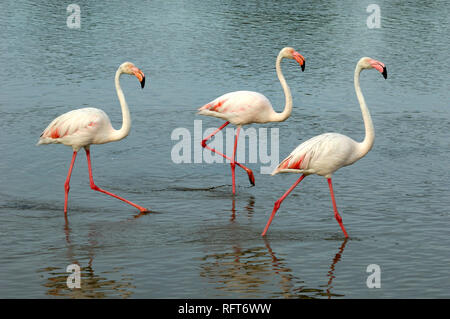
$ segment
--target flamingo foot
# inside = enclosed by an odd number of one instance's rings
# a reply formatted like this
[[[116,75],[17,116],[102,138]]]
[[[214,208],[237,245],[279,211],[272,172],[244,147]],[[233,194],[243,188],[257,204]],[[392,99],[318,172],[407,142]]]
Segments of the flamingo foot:
[[[145,216],[153,212],[150,211],[148,210],[146,211],[142,211],[138,213],[139,214],[133,216],[135,220],[136,219],[139,218],[143,216]]]
[[[255,186],[255,180],[254,175],[252,171],[252,170],[249,169],[247,172],[249,179],[250,182],[252,186]]]

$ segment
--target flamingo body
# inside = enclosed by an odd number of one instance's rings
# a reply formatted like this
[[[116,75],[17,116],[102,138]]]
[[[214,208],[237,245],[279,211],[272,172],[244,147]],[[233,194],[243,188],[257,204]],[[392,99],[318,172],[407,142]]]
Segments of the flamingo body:
[[[352,164],[366,155],[371,149],[373,145],[375,136],[373,125],[370,115],[360,88],[359,79],[360,74],[363,69],[376,69],[381,73],[386,80],[387,72],[384,64],[376,60],[366,57],[362,57],[358,62],[355,69],[354,78],[355,91],[359,102],[363,118],[365,129],[365,139],[361,142],[357,142],[350,138],[344,135],[336,133],[327,133],[316,136],[302,143],[298,146],[277,166],[272,175],[280,173],[298,173],[302,174],[298,180],[276,201],[271,215],[263,231],[262,236],[265,236],[274,217],[281,204],[284,200],[292,191],[307,175],[316,174],[327,178],[335,217],[341,228],[346,238],[348,236],[337,208],[333,190],[331,177],[334,172],[340,168]]]
[[[267,97],[260,93],[252,91],[237,91],[225,94],[208,103],[199,109],[198,114],[220,118],[225,120],[235,125],[244,125],[254,123],[265,123],[270,122],[273,117],[276,113]]]
[[[247,172],[251,185],[255,184],[253,172],[242,164],[235,161],[237,144],[239,133],[242,126],[253,123],[257,123],[280,122],[285,120],[291,115],[292,109],[292,98],[290,90],[282,73],[281,68],[281,61],[285,58],[296,60],[304,72],[305,66],[305,60],[303,56],[290,47],[285,47],[279,52],[276,62],[276,71],[285,95],[286,101],[284,110],[280,113],[275,112],[270,102],[265,96],[260,93],[251,91],[236,91],[225,94],[217,98],[198,109],[198,114],[222,119],[227,121],[221,127],[201,141],[202,147],[218,154],[229,160],[232,172],[232,176],[233,194],[235,194],[235,166],[237,165]],[[235,137],[233,156],[230,157],[215,150],[207,145],[206,141],[229,124],[231,123],[237,126]]]
[[[360,147],[359,143],[347,136],[337,133],[325,133],[314,137],[304,142],[294,149],[289,156],[280,163],[273,172],[272,175],[280,173],[301,173],[306,175],[315,174],[328,178],[337,170],[342,167],[352,164],[359,159],[359,151]]]
[[[45,144],[54,144],[58,143],[70,146],[77,151],[81,148],[93,144],[102,144],[110,141],[110,137],[114,130],[108,116],[103,110],[95,108],[83,108],[68,112],[59,116],[53,120],[43,132],[38,142],[38,145]]]
[[[132,74],[136,76],[144,89],[145,81],[144,73],[131,62],[125,62],[119,66],[116,72],[115,79],[116,90],[122,110],[123,123],[121,128],[117,130],[112,127],[110,120],[105,112],[96,108],[84,108],[73,110],[59,116],[53,120],[41,134],[37,145],[48,144],[63,144],[72,147],[73,153],[71,162],[65,184],[65,200],[64,209],[65,217],[67,218],[68,195],[70,188],[70,180],[72,171],[78,151],[83,147],[85,149],[88,165],[90,184],[91,189],[101,192],[121,200],[137,208],[142,212],[147,212],[148,210],[121,197],[100,188],[94,183],[91,164],[90,149],[90,144],[102,144],[120,140],[126,137],[129,133],[131,126],[130,112],[120,85],[119,79],[122,74]]]

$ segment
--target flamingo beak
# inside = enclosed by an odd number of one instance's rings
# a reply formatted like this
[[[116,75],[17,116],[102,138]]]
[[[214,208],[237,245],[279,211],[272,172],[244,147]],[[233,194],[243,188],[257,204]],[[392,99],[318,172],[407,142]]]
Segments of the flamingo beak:
[[[377,70],[382,74],[385,79],[387,79],[387,70],[385,64],[381,62],[376,60],[371,60],[373,61],[370,61],[371,66]]]
[[[139,69],[136,67],[135,66],[132,70],[133,73],[138,79],[141,84],[141,88],[143,89],[145,85],[145,76],[143,72]]]
[[[294,51],[293,55],[292,53],[293,59],[294,59],[300,64],[302,71],[303,72],[305,68],[305,62],[306,62],[304,57],[300,54],[298,52]]]

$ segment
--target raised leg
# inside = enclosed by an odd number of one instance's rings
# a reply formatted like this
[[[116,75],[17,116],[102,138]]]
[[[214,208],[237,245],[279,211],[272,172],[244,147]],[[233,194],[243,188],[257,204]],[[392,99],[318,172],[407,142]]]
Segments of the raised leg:
[[[300,182],[304,179],[305,175],[302,175],[286,192],[286,193],[275,202],[273,210],[271,215],[266,225],[262,234],[262,236],[265,236],[272,221],[274,217],[282,202],[291,192]]]
[[[101,192],[121,200],[135,207],[141,211],[142,212],[146,212],[149,211],[145,208],[131,202],[121,197],[102,189],[95,185],[93,178],[91,165],[90,154],[90,150],[86,148],[85,148],[87,159],[89,172],[90,184],[91,189]]]
[[[67,213],[68,199],[68,195],[70,188],[70,180],[72,172],[72,171],[75,161],[77,155],[77,151],[74,151],[73,154],[70,166],[66,180],[64,185],[65,191],[65,196],[64,213],[67,220]]]
[[[227,121],[220,127],[219,128],[204,139],[203,139],[201,143],[202,147],[214,152],[227,159],[231,162],[233,161],[231,158],[220,152],[210,147],[206,144],[207,139],[208,140],[218,132],[228,125],[230,122]],[[251,169],[250,169],[238,162],[234,161],[235,165],[239,166],[240,167],[246,171],[248,175],[250,183],[251,183],[253,187],[255,184],[255,180],[254,175]]]
[[[333,191],[331,178],[327,178],[330,191],[332,201],[335,217],[341,228],[346,238],[348,237],[348,235],[346,231],[342,222],[342,219],[338,212]]]

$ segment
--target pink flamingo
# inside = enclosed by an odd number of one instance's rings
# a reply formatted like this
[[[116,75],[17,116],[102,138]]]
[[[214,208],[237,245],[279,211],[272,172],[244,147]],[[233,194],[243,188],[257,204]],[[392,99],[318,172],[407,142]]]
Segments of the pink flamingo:
[[[255,123],[281,122],[287,119],[290,115],[292,111],[292,98],[290,90],[282,73],[281,68],[281,61],[285,58],[296,60],[300,65],[303,72],[305,67],[305,60],[303,56],[290,47],[285,47],[279,53],[276,62],[276,72],[285,94],[285,107],[282,113],[275,112],[269,100],[263,95],[257,92],[249,91],[237,91],[225,94],[208,103],[199,109],[197,114],[220,118],[226,120],[225,123],[201,142],[203,148],[206,148],[222,156],[230,161],[232,176],[233,194],[235,194],[235,166],[237,165],[242,168],[247,172],[250,182],[254,187],[255,183],[254,175],[251,169],[236,161],[236,153],[237,143],[241,127],[246,124]],[[233,157],[231,158],[206,145],[206,141],[229,124],[231,123],[237,126],[234,145]]]
[[[65,196],[64,213],[67,218],[67,213],[68,195],[70,187],[70,179],[74,163],[78,152],[80,148],[84,147],[87,158],[90,182],[91,189],[101,192],[119,199],[137,208],[142,212],[147,212],[147,209],[96,186],[93,179],[90,156],[90,144],[102,144],[120,140],[126,137],[129,133],[131,125],[130,113],[122,90],[119,82],[120,76],[124,73],[136,76],[144,89],[145,81],[144,73],[131,62],[125,62],[119,66],[116,72],[115,79],[115,84],[117,93],[121,107],[123,120],[121,129],[117,130],[112,127],[110,120],[105,112],[96,108],[84,108],[71,111],[64,114],[53,120],[43,132],[40,137],[38,144],[64,144],[73,148],[73,156],[65,183]]]
[[[307,175],[314,174],[326,177],[328,181],[335,217],[345,236],[349,237],[343,225],[341,217],[338,212],[332,186],[331,175],[340,168],[354,163],[366,155],[371,149],[373,145],[375,136],[374,129],[370,114],[361,91],[359,81],[360,74],[363,69],[375,69],[382,73],[383,77],[387,79],[387,73],[385,65],[381,62],[367,57],[362,57],[358,62],[354,74],[354,82],[356,94],[359,101],[365,128],[365,137],[363,142],[359,143],[348,137],[337,133],[326,133],[312,138],[299,145],[288,157],[281,162],[273,172],[272,175],[280,173],[302,173],[301,177],[289,188],[283,196],[276,201],[271,215],[261,236],[265,236],[275,214],[279,208],[282,202],[289,194]]]

